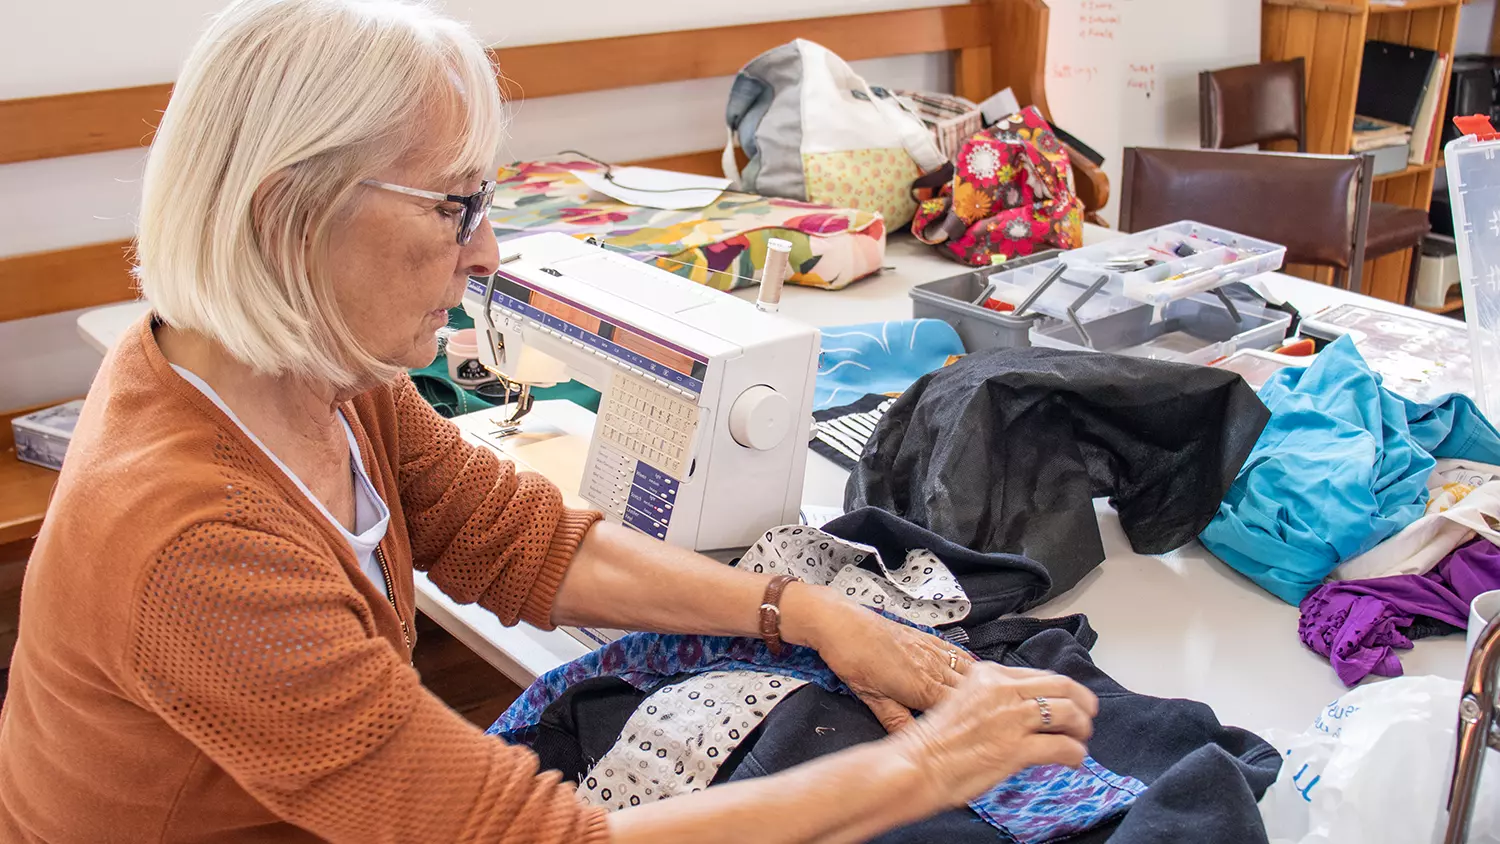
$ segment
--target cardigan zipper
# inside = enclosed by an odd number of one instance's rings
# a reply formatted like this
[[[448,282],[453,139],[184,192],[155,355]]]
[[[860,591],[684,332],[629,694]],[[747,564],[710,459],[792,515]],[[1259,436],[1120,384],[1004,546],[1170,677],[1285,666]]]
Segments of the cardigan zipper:
[[[395,594],[393,580],[389,566],[381,546],[377,544],[375,548],[375,555],[383,576],[388,597],[397,613],[403,639],[410,652],[412,643],[407,623],[400,613],[399,608],[395,602]]]

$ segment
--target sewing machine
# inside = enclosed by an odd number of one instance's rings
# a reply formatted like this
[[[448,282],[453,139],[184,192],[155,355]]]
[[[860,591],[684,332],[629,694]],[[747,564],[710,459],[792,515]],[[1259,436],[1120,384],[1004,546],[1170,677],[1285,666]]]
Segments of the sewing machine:
[[[572,438],[575,453],[587,451],[580,481],[554,477],[566,494],[573,492],[611,519],[666,542],[700,551],[744,547],[768,527],[798,521],[819,344],[818,330],[596,245],[552,232],[504,242],[500,269],[493,277],[469,279],[463,307],[475,321],[483,364],[519,391],[511,415],[496,422],[499,436],[522,435],[529,426],[547,426],[542,408],[533,416],[530,389],[576,379],[602,393],[591,436]],[[532,467],[551,476],[546,466]]]

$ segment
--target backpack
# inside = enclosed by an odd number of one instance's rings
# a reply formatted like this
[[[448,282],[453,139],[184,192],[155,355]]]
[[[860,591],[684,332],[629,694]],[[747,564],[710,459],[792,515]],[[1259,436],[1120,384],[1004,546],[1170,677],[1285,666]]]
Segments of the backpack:
[[[881,213],[890,229],[908,224],[917,208],[910,187],[919,176],[942,167],[946,161],[928,128],[890,92],[870,86],[837,55],[815,42],[799,39],[760,54],[741,69],[732,85],[725,114],[730,136],[722,157],[725,173],[740,191]],[[736,140],[750,160],[742,173],[738,171],[733,149]]]
[[[1082,244],[1083,205],[1070,188],[1068,152],[1035,107],[1028,107],[965,140],[954,162],[914,182],[913,195],[919,204],[911,228],[918,240],[937,246],[949,256],[971,266],[985,266],[1050,248],[1071,249]]]

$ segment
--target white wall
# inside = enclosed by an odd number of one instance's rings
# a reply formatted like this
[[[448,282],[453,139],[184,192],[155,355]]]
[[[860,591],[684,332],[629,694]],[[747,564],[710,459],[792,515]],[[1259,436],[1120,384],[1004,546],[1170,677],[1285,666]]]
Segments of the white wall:
[[[1457,54],[1479,54],[1488,53],[1494,15],[1496,10],[1496,0],[1476,0],[1471,4],[1463,7],[1460,13],[1457,49]]]
[[[206,19],[227,0],[79,0],[67,3],[38,0],[0,0],[0,100],[171,81]],[[543,99],[515,104],[509,154],[516,158],[535,157],[569,147],[617,160],[700,150],[723,144],[723,109],[729,81],[725,78]],[[763,0],[754,4],[689,0],[570,0],[566,8],[515,0],[435,0],[451,14],[470,23],[484,41],[503,46],[938,5],[964,0]],[[131,236],[143,154],[138,149],[0,166],[0,256],[61,248]],[[83,394],[100,358],[83,344],[73,325],[74,313],[0,324],[0,410]],[[952,70],[945,56],[916,56],[855,64],[873,83],[903,87],[947,88]]]

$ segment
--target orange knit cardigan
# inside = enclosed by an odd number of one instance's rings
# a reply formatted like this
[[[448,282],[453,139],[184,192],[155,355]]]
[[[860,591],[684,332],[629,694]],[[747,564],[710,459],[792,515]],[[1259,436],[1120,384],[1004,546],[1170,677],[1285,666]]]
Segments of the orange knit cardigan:
[[[548,626],[551,603],[570,559],[598,514],[565,509],[556,487],[462,441],[455,427],[432,411],[406,377],[356,397],[344,407],[370,477],[393,514],[380,553],[391,581],[393,601],[362,572],[348,544],[262,451],[163,358],[147,319],[121,341],[93,383],[26,575],[8,697],[0,717],[0,841],[88,842],[596,842],[608,838],[603,813],[582,806],[556,773],[539,774],[534,755],[482,734],[425,690],[410,663],[415,568],[460,602],[478,602],[506,621]]]

